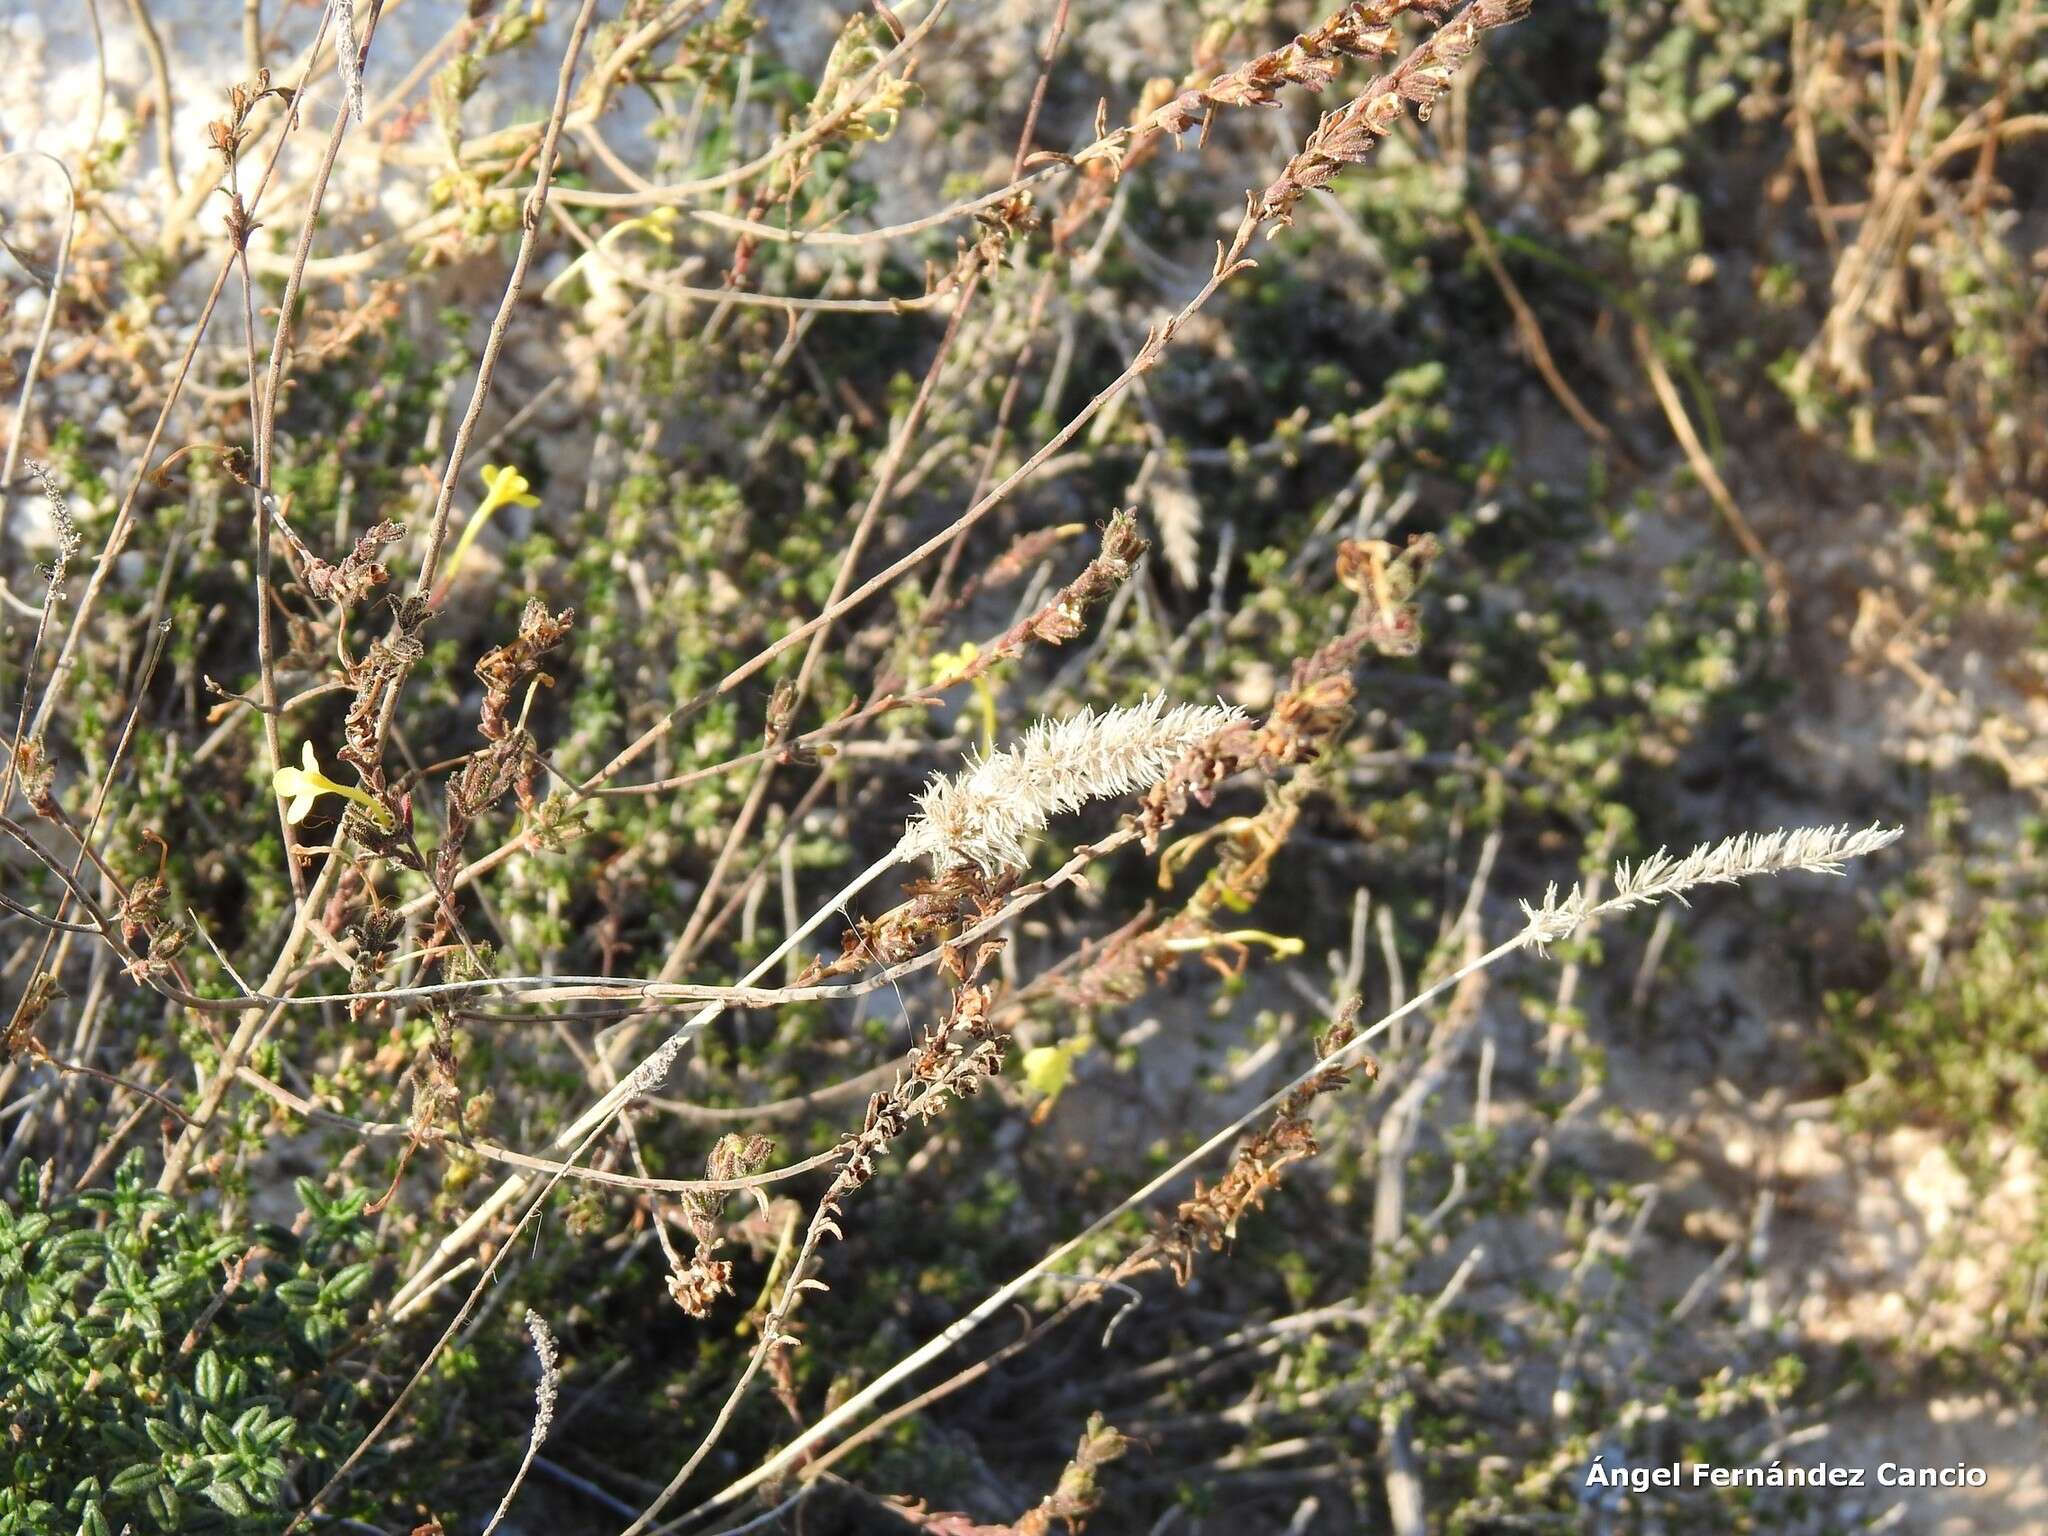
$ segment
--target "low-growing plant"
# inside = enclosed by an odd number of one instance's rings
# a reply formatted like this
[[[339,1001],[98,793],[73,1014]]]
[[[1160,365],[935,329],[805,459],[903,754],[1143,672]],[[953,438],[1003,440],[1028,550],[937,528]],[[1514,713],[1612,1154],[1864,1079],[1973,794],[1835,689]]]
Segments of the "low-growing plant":
[[[51,1198],[45,1168],[21,1163],[15,1200],[0,1208],[0,1405],[9,1426],[0,1449],[0,1531],[23,1536],[59,1529],[253,1532],[275,1529],[308,1475],[343,1452],[362,1423],[360,1386],[328,1368],[362,1323],[374,1272],[362,1192],[331,1200],[310,1178],[297,1182],[305,1213],[293,1227],[232,1225],[152,1188],[140,1153],[123,1158],[108,1186]]]

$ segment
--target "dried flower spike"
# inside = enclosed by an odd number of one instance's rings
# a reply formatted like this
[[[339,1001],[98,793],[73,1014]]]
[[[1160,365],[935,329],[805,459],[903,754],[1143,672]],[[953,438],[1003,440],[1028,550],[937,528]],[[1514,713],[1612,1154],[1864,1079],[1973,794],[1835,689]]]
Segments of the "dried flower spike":
[[[1701,844],[1681,860],[1661,850],[1636,865],[1623,861],[1616,866],[1613,895],[1595,904],[1577,884],[1561,899],[1553,883],[1540,907],[1523,902],[1530,940],[1540,946],[1564,938],[1591,917],[1624,911],[1670,897],[1683,901],[1683,891],[1700,884],[1731,883],[1753,876],[1798,871],[1840,875],[1846,860],[1866,855],[1889,845],[1902,835],[1903,829],[1874,825],[1858,832],[1844,825],[1732,836],[1717,844]]]
[[[1069,812],[1088,802],[1150,788],[1189,750],[1243,717],[1240,711],[1224,705],[1167,705],[1164,696],[1153,696],[1132,707],[1082,712],[1064,721],[1036,723],[1014,747],[970,758],[966,771],[954,777],[935,776],[919,798],[920,814],[912,820],[895,852],[899,859],[927,858],[938,871],[972,864],[987,876],[1027,866],[1029,841],[1055,815]]]
[[[525,1454],[513,1479],[482,1535],[491,1536],[500,1528],[551,1429],[556,1408],[560,1377],[558,1344],[546,1321],[530,1307],[525,1313],[524,1320],[531,1336],[539,1368],[534,1418]]]

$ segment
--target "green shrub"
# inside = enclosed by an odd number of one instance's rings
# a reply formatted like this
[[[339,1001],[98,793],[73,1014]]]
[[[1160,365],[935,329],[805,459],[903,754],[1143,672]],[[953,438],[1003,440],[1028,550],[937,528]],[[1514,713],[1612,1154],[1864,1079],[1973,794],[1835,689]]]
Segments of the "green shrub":
[[[109,1187],[48,1200],[33,1164],[20,1169],[18,1205],[0,1204],[0,1412],[10,1427],[0,1439],[0,1536],[25,1536],[74,1526],[79,1532],[275,1530],[297,1468],[336,1450],[357,1406],[353,1385],[323,1368],[358,1320],[373,1265],[348,1259],[366,1235],[361,1192],[330,1201],[310,1179],[297,1182],[307,1213],[297,1232],[266,1225],[229,1227],[204,1207],[156,1193],[146,1182],[141,1154],[131,1154]]]

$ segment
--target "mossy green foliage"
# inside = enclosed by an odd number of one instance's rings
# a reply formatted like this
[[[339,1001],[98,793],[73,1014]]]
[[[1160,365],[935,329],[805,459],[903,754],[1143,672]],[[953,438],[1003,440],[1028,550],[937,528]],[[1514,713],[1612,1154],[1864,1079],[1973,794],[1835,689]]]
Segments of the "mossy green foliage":
[[[45,1199],[35,1165],[22,1165],[15,1199],[0,1204],[0,1419],[0,1534],[26,1536],[73,1529],[96,1536],[118,1531],[273,1532],[305,1472],[347,1447],[362,1405],[354,1383],[326,1367],[362,1319],[374,1267],[365,1257],[364,1194],[329,1199],[311,1179],[298,1181],[306,1216],[295,1231],[266,1225],[223,1226],[207,1208],[158,1194],[148,1183],[140,1154],[130,1154],[107,1187]]]
[[[2007,1138],[2048,1159],[2048,920],[2002,901],[1987,908],[1974,939],[1945,963],[1932,990],[1900,984],[1870,999],[1843,992],[1829,998],[1839,1043],[1853,1055],[1864,1075],[1860,1088],[1845,1101],[1845,1113],[1859,1126],[1874,1127],[1909,1119],[1961,1134],[1952,1146],[1974,1174],[1991,1173],[1996,1143]]]

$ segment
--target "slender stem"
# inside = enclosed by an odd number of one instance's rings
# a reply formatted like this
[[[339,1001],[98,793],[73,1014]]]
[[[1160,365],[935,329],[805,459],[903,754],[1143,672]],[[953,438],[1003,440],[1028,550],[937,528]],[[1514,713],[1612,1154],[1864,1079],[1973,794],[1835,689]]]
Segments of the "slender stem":
[[[441,481],[426,550],[414,588],[422,596],[431,591],[448,527],[454,498],[473,434],[488,400],[497,363],[532,260],[557,161],[562,124],[568,108],[570,86],[595,14],[596,0],[582,0],[559,71],[555,101],[539,153],[535,180],[522,211],[522,233],[510,276],[489,333],[470,399],[457,431]]]
[[[1373,1024],[1328,1058],[1317,1063],[1219,1129],[1199,1145],[1020,1274],[990,1294],[972,1310],[904,1358],[757,1467],[664,1529],[715,1513],[797,1464],[807,1453],[864,1415],[890,1390],[945,1353],[1007,1307],[1019,1295],[1106,1231],[1129,1211],[1144,1204],[1272,1112],[1288,1098],[1330,1070],[1356,1064],[1369,1044],[1397,1021],[1534,941],[1533,930],[1527,929],[1462,966]]]
[[[159,168],[165,183],[164,195],[167,212],[167,234],[180,199],[173,145],[175,130],[175,108],[166,53],[145,0],[128,0],[128,7],[149,64],[155,96],[155,131]]]
[[[76,221],[76,188],[68,170],[60,159],[41,151],[23,149],[0,157],[0,164],[29,155],[48,161],[65,181],[66,205],[63,229],[35,341],[31,350],[9,428],[4,463],[0,463],[0,579],[11,566],[13,546],[6,533],[14,476],[20,462],[20,447],[29,408],[62,298]]]
[[[315,230],[329,180],[352,116],[348,101],[338,104],[335,119],[308,197],[285,288],[279,302],[279,319],[273,338],[261,403],[261,415],[253,424],[258,487],[267,493],[272,487],[272,458],[277,413],[284,385],[286,364],[292,338],[293,318],[303,283]],[[367,50],[373,40],[386,0],[373,0],[360,33],[360,46]],[[252,17],[260,0],[250,0]]]
[[[704,1006],[554,1139],[554,1148],[588,1144],[628,1101],[658,1088],[685,1047],[729,1006],[720,1000]],[[392,1299],[393,1309],[400,1308],[434,1280],[443,1266],[465,1247],[526,1188],[528,1181],[518,1175],[505,1180],[473,1213],[447,1235]],[[843,909],[844,905],[898,862],[893,851],[858,874],[838,894],[789,935],[740,982],[743,987],[770,973],[790,951]],[[548,1189],[563,1176],[558,1171],[549,1179]]]
[[[151,466],[190,373],[208,327],[237,261],[232,253],[220,265],[191,336],[173,374],[168,392],[133,470],[115,518],[64,639],[27,734],[42,736],[62,697],[77,647],[88,632],[97,599],[132,529],[142,487],[148,482]],[[299,120],[295,105],[289,112],[247,210],[253,219],[273,178],[291,130]],[[324,9],[313,47],[316,54],[328,22]],[[294,102],[303,94],[307,73],[302,72]]]

